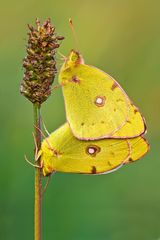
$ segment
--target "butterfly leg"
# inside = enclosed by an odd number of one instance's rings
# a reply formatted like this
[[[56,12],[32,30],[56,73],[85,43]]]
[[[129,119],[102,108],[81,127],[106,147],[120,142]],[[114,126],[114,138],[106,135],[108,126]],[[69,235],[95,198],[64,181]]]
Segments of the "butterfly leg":
[[[37,128],[45,139],[46,143],[47,141],[48,147],[51,151],[52,151],[54,155],[57,155],[57,151],[53,149],[53,148],[45,135],[42,131],[42,130],[38,128],[38,127],[34,125],[35,128]],[[39,159],[39,156],[38,157]]]
[[[49,175],[46,183],[42,192],[42,197],[44,195],[49,185],[52,175],[56,173],[56,171],[53,172]]]
[[[24,157],[27,163],[28,163],[32,166],[36,168],[38,168],[42,169],[43,165],[42,161],[41,164],[42,165],[38,165],[34,164],[30,161],[28,159],[26,155],[24,155]]]
[[[46,127],[46,126],[44,122],[44,121],[40,115],[41,119],[41,121],[43,125],[43,127],[47,135],[50,136],[50,134]]]
[[[35,162],[38,161],[39,157],[38,152],[38,148],[37,143],[34,132],[32,132],[33,137],[35,145]]]
[[[52,91],[56,89],[64,86],[64,84],[60,84],[55,86],[51,89]]]

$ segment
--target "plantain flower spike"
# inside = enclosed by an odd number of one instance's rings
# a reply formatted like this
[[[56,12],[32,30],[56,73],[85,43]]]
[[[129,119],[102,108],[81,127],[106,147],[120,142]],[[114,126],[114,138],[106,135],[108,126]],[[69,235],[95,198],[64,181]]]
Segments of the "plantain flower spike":
[[[56,50],[60,45],[60,41],[64,39],[64,37],[56,35],[55,31],[55,27],[52,26],[50,18],[48,19],[41,25],[39,20],[37,18],[36,23],[36,29],[32,26],[28,25],[29,31],[28,36],[29,36],[28,40],[27,49],[27,55],[23,61],[23,68],[25,69],[24,74],[23,80],[21,84],[20,91],[23,95],[33,103],[41,104],[50,96],[51,92],[51,86],[54,80],[57,71],[56,66],[56,62],[55,58]]]

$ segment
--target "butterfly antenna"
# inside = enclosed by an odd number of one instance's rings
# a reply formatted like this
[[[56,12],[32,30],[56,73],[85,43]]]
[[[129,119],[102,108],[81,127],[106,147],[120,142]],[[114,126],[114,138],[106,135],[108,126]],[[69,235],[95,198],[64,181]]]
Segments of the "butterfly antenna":
[[[68,58],[59,51],[57,53],[61,56],[61,60],[62,60],[64,61]]]
[[[70,17],[69,20],[69,24],[72,31],[73,37],[74,39],[75,47],[78,51],[79,49],[79,44],[77,36],[74,28],[72,19]]]

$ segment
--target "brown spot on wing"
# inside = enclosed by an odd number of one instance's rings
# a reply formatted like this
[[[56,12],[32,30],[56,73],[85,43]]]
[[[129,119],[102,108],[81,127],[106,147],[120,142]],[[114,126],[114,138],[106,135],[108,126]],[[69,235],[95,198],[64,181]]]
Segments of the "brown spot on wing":
[[[91,169],[92,174],[96,174],[97,172],[96,167],[94,166],[92,166],[92,171]]]
[[[79,85],[80,81],[76,76],[73,76],[71,80],[69,81],[71,82],[78,83]]]
[[[111,166],[113,165],[109,162],[111,161],[108,161],[108,165]]]
[[[113,156],[115,156],[115,153],[112,151],[110,151],[110,154]]]
[[[50,146],[48,146],[48,149],[52,152],[55,157],[60,156],[58,155],[62,155],[62,153],[54,149]],[[47,144],[49,144],[48,142]]]
[[[123,164],[126,164],[134,162],[134,161],[131,157]]]
[[[116,90],[115,89],[116,87],[117,89],[118,85],[116,82],[114,82],[111,88],[112,91]]]
[[[127,120],[126,122],[130,124],[131,124],[131,121]]]
[[[134,112],[135,115],[138,111],[135,107]]]
[[[128,160],[128,162],[133,162],[133,159],[130,157]]]
[[[119,102],[123,102],[123,100],[122,99],[118,99],[115,101]]]

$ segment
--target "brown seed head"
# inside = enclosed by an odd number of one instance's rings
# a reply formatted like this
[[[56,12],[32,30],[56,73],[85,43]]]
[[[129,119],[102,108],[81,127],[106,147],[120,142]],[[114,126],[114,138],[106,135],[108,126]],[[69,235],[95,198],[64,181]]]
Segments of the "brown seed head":
[[[48,19],[41,25],[39,20],[37,18],[36,23],[36,28],[28,24],[29,31],[28,36],[27,52],[27,56],[23,60],[24,75],[22,83],[21,82],[20,92],[33,103],[37,103],[41,104],[48,98],[51,93],[51,86],[54,80],[57,71],[56,66],[55,56],[56,50],[60,45],[60,41],[64,39],[64,37],[58,36],[56,35],[55,30],[51,23],[51,19]]]

